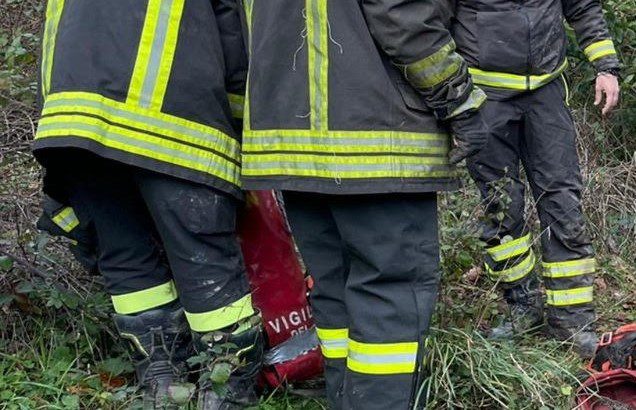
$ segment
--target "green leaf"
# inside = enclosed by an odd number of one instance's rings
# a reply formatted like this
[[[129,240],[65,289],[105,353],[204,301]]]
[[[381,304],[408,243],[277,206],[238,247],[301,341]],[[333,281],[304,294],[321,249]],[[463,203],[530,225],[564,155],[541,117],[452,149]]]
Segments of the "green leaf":
[[[232,371],[232,366],[228,363],[218,363],[214,365],[214,366],[209,377],[211,381],[215,384],[220,385],[226,384],[229,379]]]
[[[0,306],[8,305],[9,304],[14,300],[14,296],[9,294],[0,294]]]
[[[132,373],[134,369],[132,365],[129,361],[124,359],[120,357],[113,357],[105,360],[99,364],[99,368],[101,372],[107,373],[112,376],[117,376],[128,373]]]
[[[196,386],[191,383],[177,383],[171,384],[168,388],[168,393],[171,401],[176,404],[183,405],[187,404],[191,400],[194,395],[196,390]]]
[[[7,271],[13,268],[14,262],[12,259],[6,256],[0,256],[0,270]]]
[[[572,387],[568,385],[565,385],[560,387],[561,393],[565,396],[571,396],[573,391]]]
[[[67,395],[63,397],[61,401],[64,406],[64,408],[71,409],[79,409],[79,397],[74,395]]]

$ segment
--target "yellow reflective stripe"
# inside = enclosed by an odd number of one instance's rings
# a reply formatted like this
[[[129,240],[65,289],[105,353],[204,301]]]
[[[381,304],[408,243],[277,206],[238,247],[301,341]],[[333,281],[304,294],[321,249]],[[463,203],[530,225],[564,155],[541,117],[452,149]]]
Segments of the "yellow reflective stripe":
[[[481,107],[487,100],[487,96],[484,91],[477,87],[474,87],[473,91],[472,91],[467,100],[453,111],[447,118],[452,118],[457,116],[467,111],[471,110],[475,110]]]
[[[52,70],[54,57],[56,38],[60,20],[65,3],[65,0],[48,0],[46,12],[46,17],[45,28],[43,38],[43,46],[41,68],[41,86],[42,96],[46,97],[50,91]]]
[[[613,41],[609,39],[599,41],[591,44],[584,49],[584,53],[590,62],[592,62],[606,56],[611,55],[615,55],[616,53],[615,47]]]
[[[151,108],[155,110],[160,110],[172,67],[182,13],[185,0],[149,0],[138,53],[129,90],[127,103],[145,108]]]
[[[347,359],[347,367],[351,370],[359,373],[379,375],[402,374],[414,373],[417,359],[418,346],[417,342],[379,344],[363,343],[349,339],[349,355]]]
[[[491,280],[498,280],[505,283],[515,282],[524,278],[534,269],[536,262],[536,257],[533,251],[531,249],[529,255],[522,261],[518,264],[508,269],[500,271],[494,271],[487,263],[485,266]]]
[[[348,329],[328,329],[316,328],[318,337],[320,341],[323,356],[330,359],[342,359],[347,357],[348,351]]]
[[[244,115],[245,97],[241,95],[228,93],[228,99],[233,117],[241,119]]]
[[[174,141],[168,140],[136,130],[129,129],[113,124],[108,123],[101,119],[79,115],[58,115],[51,117],[44,117],[40,121],[36,137],[37,139],[74,136],[89,139],[107,147],[165,162],[213,175],[232,183],[238,186],[240,170],[239,166],[209,151],[197,148]]]
[[[549,278],[565,278],[578,276],[593,273],[596,271],[596,260],[593,258],[584,259],[561,262],[542,263],[544,269],[543,276]]]
[[[593,292],[593,286],[587,287],[564,290],[552,290],[548,289],[546,290],[547,302],[548,305],[557,307],[575,305],[579,304],[590,303],[594,301]]]
[[[328,129],[328,76],[329,62],[328,58],[329,54],[328,15],[328,4],[327,0],[306,0],[306,21],[308,45],[308,61],[311,129],[324,130]]]
[[[560,75],[567,67],[568,63],[566,59],[554,72],[543,75],[532,75],[526,76],[506,73],[485,71],[475,68],[468,68],[475,84],[499,88],[503,88],[517,90],[534,90],[550,82]]]
[[[112,295],[111,298],[116,313],[125,315],[137,313],[162,306],[171,302],[178,298],[177,291],[172,280],[161,285],[139,291],[121,295]]]
[[[167,114],[130,105],[109,99],[97,94],[82,92],[63,92],[50,95],[46,100],[42,114],[44,116],[61,113],[85,113],[100,117],[109,121],[171,137],[189,143],[211,148],[235,160],[239,161],[240,144],[235,139],[212,127]]]
[[[530,249],[532,242],[531,233],[524,236],[501,244],[497,246],[485,249],[486,251],[494,261],[498,262],[518,256],[524,254]]]
[[[253,0],[244,0],[244,5],[248,36],[248,54],[251,55],[252,33],[252,20],[253,4]],[[250,88],[250,84],[249,73],[247,79],[246,91],[244,108],[243,119],[243,128],[244,132],[251,129],[250,100],[249,96]]]
[[[186,312],[186,316],[192,330],[199,332],[208,332],[222,329],[235,324],[255,314],[252,304],[252,297],[248,294],[237,301],[217,310],[201,313],[192,313]]]
[[[52,218],[52,221],[64,231],[69,233],[78,226],[80,222],[76,215],[74,211],[71,207],[67,207],[63,209]]]
[[[431,55],[414,63],[403,66],[406,77],[410,83],[419,88],[430,88],[442,83],[460,70],[462,59],[455,51],[456,47],[454,40],[447,44]]]

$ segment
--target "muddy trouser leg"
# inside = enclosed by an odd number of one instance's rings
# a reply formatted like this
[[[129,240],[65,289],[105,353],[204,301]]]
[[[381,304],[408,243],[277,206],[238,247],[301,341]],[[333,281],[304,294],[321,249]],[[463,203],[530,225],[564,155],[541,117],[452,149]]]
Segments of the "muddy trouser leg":
[[[236,234],[236,210],[238,202],[228,195],[205,186],[153,172],[138,170],[134,178],[161,238],[188,321],[192,330],[202,333],[214,331],[229,327],[254,314],[242,256]]]
[[[509,289],[524,280],[532,271],[535,265],[536,258],[531,249],[531,241],[525,219],[524,210],[525,185],[520,178],[520,142],[523,137],[523,128],[522,113],[517,104],[517,97],[509,100],[501,101],[489,100],[482,110],[482,112],[490,130],[488,145],[483,151],[468,160],[468,168],[471,176],[480,190],[485,210],[485,220],[482,224],[481,238],[487,245],[485,255],[486,269],[493,280],[498,281],[504,289]]]
[[[436,194],[416,194],[361,195],[330,198],[332,212],[348,254],[350,269],[345,288],[346,309],[349,315],[349,349],[344,386],[343,409],[407,410],[412,406],[418,391],[418,382],[426,356],[425,343],[436,301],[440,276]]]
[[[316,194],[285,192],[284,197],[287,214],[296,242],[315,284],[311,294],[311,304],[325,361],[325,375],[330,409],[338,410],[342,408],[342,388],[346,363],[349,320],[345,304],[345,285],[349,267],[344,246],[325,196]]]
[[[548,324],[558,328],[573,328],[580,329],[594,321],[593,290],[595,264],[591,240],[587,232],[581,204],[582,181],[576,147],[576,133],[571,114],[565,102],[565,88],[562,80],[557,80],[524,97],[523,103],[526,114],[526,136],[522,157],[537,205],[542,228],[543,272],[546,287],[548,310]]]

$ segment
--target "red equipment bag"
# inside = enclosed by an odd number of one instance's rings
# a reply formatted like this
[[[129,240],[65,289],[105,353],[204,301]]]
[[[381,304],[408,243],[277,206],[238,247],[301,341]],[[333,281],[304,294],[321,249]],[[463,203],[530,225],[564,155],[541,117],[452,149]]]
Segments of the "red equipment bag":
[[[620,327],[616,332],[605,333],[601,338],[594,357],[589,363],[587,368],[592,374],[577,393],[577,402],[581,410],[636,409],[636,323]]]
[[[322,374],[323,370],[323,362],[307,296],[308,291],[303,271],[285,217],[274,192],[268,191],[256,191],[247,193],[247,204],[239,222],[239,236],[252,291],[253,304],[261,311],[268,343],[265,358],[265,366],[261,376],[262,382],[275,388],[287,382],[295,382],[308,380]]]

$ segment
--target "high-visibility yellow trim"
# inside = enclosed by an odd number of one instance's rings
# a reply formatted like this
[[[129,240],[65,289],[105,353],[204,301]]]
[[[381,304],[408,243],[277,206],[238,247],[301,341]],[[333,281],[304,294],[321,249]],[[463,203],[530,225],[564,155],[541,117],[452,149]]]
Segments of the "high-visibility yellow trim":
[[[521,255],[527,252],[530,248],[532,244],[532,238],[530,233],[524,236],[501,244],[497,246],[485,249],[486,251],[494,261],[498,262]]]
[[[198,332],[208,332],[222,329],[235,324],[255,314],[252,304],[252,297],[248,294],[237,301],[217,310],[201,313],[192,313],[186,312],[186,316],[192,330]]]
[[[419,88],[432,88],[442,83],[458,72],[462,64],[462,58],[455,52],[456,46],[454,40],[447,44],[431,55],[411,64],[403,66],[406,77],[410,83]]]
[[[347,366],[349,370],[359,373],[378,375],[405,374],[413,373],[416,369],[417,355],[419,346],[417,342],[395,343],[380,344],[376,343],[362,343],[349,339],[349,355],[347,359]]]
[[[554,72],[543,75],[521,75],[497,72],[486,71],[475,68],[468,68],[475,84],[499,88],[503,88],[517,90],[535,90],[549,83],[563,73],[569,64],[566,59]]]
[[[80,222],[75,213],[72,207],[64,207],[60,212],[53,216],[52,221],[65,232],[69,233],[79,226]]]
[[[486,268],[491,280],[500,281],[506,283],[516,282],[524,278],[531,273],[535,266],[536,262],[536,257],[533,251],[531,249],[529,255],[522,261],[518,264],[510,268],[500,271],[493,270],[488,264],[485,264]]]
[[[328,129],[328,81],[329,59],[328,8],[328,0],[306,0],[306,21],[308,45],[309,96],[310,100],[310,120],[312,129],[323,130]]]
[[[544,269],[543,276],[547,278],[565,278],[594,273],[596,270],[596,260],[593,258],[588,258],[586,259],[574,260],[562,262],[541,263]]]
[[[594,298],[593,293],[593,286],[564,290],[554,290],[546,289],[547,302],[546,303],[551,306],[559,307],[575,305],[593,302]]]
[[[253,0],[244,0],[244,5],[248,36],[248,55],[252,55],[252,24],[253,4]],[[243,128],[244,132],[251,129],[250,99],[249,93],[250,87],[249,74],[247,78],[245,101],[243,116]]]
[[[244,115],[245,97],[241,95],[228,93],[228,99],[233,117],[238,119],[242,119]]]
[[[475,110],[481,107],[487,100],[487,96],[484,91],[477,87],[474,87],[473,90],[466,101],[454,110],[447,118],[448,119],[455,117],[467,111]]]
[[[45,28],[43,38],[43,47],[41,67],[41,88],[42,96],[45,97],[50,93],[52,71],[55,49],[57,33],[61,16],[64,8],[65,2],[64,0],[48,0],[46,12],[46,17]]]
[[[584,49],[584,53],[589,61],[592,62],[609,55],[617,55],[616,50],[613,41],[610,39],[606,39],[591,44]]]
[[[332,138],[373,137],[410,139],[417,140],[436,140],[448,142],[448,135],[443,133],[426,133],[402,131],[384,130],[355,131],[335,130],[322,131],[318,130],[292,129],[282,129],[280,130],[250,130],[245,132],[245,137],[250,138],[279,137],[299,137]]]
[[[324,357],[330,359],[343,359],[347,357],[348,351],[348,329],[330,329],[316,328],[318,337],[320,341],[321,349]]]
[[[121,295],[112,295],[111,298],[116,313],[126,315],[138,313],[165,305],[172,302],[178,298],[176,288],[172,280],[161,285],[139,291]]]
[[[144,83],[147,76],[147,71],[150,60],[151,53],[155,37],[163,0],[148,0],[148,4],[137,55],[130,84],[127,99],[127,103],[131,105],[138,105],[141,99],[141,94]]]

